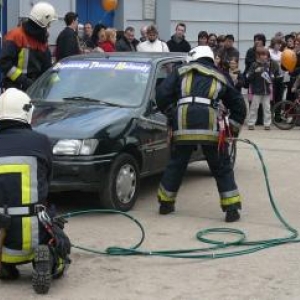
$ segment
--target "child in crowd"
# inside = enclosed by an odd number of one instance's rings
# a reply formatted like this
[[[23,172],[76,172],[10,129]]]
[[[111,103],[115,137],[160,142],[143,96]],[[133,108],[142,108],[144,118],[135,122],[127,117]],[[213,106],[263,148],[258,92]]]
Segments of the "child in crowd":
[[[242,73],[239,68],[239,61],[237,57],[233,57],[229,62],[229,74],[231,78],[235,88],[240,91],[242,90],[243,84],[244,82]]]
[[[263,109],[263,121],[265,130],[270,130],[271,120],[271,112],[270,108],[271,94],[272,84],[273,80],[279,76],[279,67],[277,63],[270,60],[270,55],[268,49],[261,47],[257,47],[255,52],[256,56],[256,61],[252,63],[246,75],[253,93],[253,98],[250,105],[248,123],[248,130],[254,130],[257,119],[258,110],[260,103],[262,103]]]

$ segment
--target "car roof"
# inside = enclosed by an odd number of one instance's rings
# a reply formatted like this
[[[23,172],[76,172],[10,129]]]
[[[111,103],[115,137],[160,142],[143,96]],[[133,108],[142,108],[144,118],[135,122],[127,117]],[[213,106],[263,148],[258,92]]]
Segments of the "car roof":
[[[93,52],[85,54],[77,55],[65,58],[61,61],[84,60],[97,60],[110,59],[120,61],[118,60],[132,62],[136,62],[153,63],[168,59],[177,58],[183,58],[187,56],[187,53],[175,52],[108,52]]]

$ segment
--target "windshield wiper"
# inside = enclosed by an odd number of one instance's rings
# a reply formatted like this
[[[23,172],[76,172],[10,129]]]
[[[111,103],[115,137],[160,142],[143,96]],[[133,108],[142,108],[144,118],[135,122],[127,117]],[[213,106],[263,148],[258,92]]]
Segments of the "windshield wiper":
[[[87,97],[81,96],[74,96],[70,97],[65,97],[61,99],[66,100],[70,100],[79,101],[81,100],[90,102],[99,103],[99,100]]]
[[[73,101],[71,100],[78,101],[84,101],[96,103],[104,104],[104,105],[120,107],[120,105],[118,104],[111,103],[107,102],[97,99],[81,96],[74,96],[70,97],[65,97],[61,99],[69,101],[67,100],[69,100]]]

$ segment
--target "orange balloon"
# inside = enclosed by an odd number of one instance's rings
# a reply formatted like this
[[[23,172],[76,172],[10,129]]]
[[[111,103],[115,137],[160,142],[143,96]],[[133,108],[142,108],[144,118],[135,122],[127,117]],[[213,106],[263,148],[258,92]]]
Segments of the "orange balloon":
[[[105,11],[111,11],[116,9],[118,4],[118,0],[102,0],[102,6]]]
[[[281,57],[281,64],[284,68],[290,72],[292,72],[294,71],[297,64],[297,56],[295,52],[293,50],[289,49],[286,49],[282,52]]]

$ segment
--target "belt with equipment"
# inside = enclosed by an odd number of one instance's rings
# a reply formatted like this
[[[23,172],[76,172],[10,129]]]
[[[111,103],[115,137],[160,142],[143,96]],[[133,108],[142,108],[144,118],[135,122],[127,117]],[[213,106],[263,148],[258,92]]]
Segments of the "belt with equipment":
[[[31,205],[16,207],[0,207],[0,214],[4,214],[12,216],[28,216],[35,215],[42,209],[44,209],[44,206],[40,204],[31,204]]]
[[[178,100],[177,105],[181,105],[189,103],[194,103],[210,105],[212,104],[213,100],[206,98],[200,97],[196,97],[190,96],[188,97],[182,98]]]

